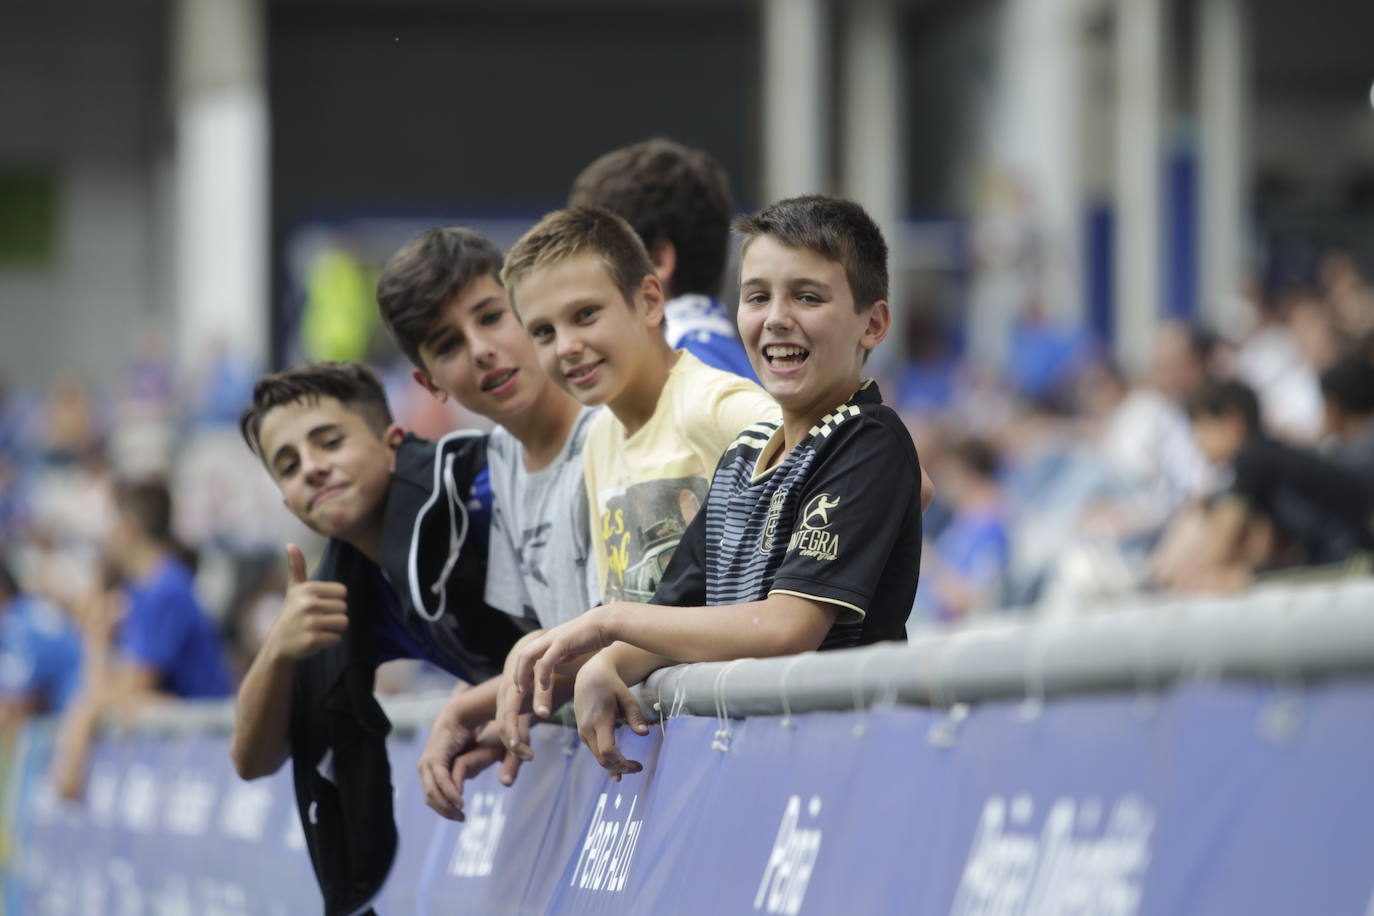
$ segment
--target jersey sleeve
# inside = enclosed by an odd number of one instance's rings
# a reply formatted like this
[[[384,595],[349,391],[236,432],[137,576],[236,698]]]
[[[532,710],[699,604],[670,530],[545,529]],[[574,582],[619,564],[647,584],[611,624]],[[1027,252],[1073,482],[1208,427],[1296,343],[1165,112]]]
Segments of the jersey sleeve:
[[[130,595],[128,612],[121,625],[120,647],[128,660],[162,674],[170,671],[186,643],[193,620],[192,608],[181,606],[179,593],[173,591],[157,589]]]
[[[651,600],[652,604],[683,607],[697,607],[706,605],[705,541],[707,509],[698,511],[683,533]]]
[[[866,615],[875,590],[888,563],[910,563],[914,577],[919,557],[892,557],[894,545],[903,539],[904,527],[919,519],[919,468],[914,449],[878,420],[864,416],[843,423],[829,435],[798,497],[798,510],[783,559],[770,588],[770,593],[792,594],[840,606],[839,622],[855,622]]]

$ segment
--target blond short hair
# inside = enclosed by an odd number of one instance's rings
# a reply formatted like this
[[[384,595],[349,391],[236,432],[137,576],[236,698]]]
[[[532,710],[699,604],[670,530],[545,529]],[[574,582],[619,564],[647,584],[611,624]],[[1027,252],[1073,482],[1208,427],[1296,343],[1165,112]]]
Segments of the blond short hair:
[[[549,213],[519,239],[506,256],[501,278],[513,305],[518,309],[515,287],[532,272],[546,268],[583,254],[594,254],[601,259],[609,275],[627,303],[633,305],[636,293],[645,277],[654,273],[654,268],[642,241],[627,221],[600,207],[574,207]]]

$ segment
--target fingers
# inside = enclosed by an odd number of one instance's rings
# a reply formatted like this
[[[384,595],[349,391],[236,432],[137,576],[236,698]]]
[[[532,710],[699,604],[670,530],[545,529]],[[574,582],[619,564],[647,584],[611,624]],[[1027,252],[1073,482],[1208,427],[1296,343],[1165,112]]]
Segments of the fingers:
[[[531,688],[534,676],[534,665],[544,654],[552,640],[547,633],[532,641],[518,651],[512,676],[517,692],[522,693],[528,692]]]
[[[457,756],[451,766],[451,783],[458,798],[458,806],[462,807],[462,792],[466,781],[473,778],[506,755],[503,747],[482,745]]]
[[[305,566],[305,560],[302,552],[298,546],[289,542],[285,547],[288,565],[288,585],[294,585],[306,582],[308,578]]]
[[[447,819],[459,821],[463,820],[461,793],[454,788],[444,768],[426,757],[420,763],[419,770],[426,803],[434,811]]]
[[[502,785],[509,787],[513,785],[517,777],[522,762],[521,758],[512,753],[508,753],[503,760],[501,770],[498,778]]]
[[[535,665],[535,679],[533,701],[533,712],[542,718],[549,716],[552,708],[553,678],[554,666],[558,659],[555,653],[558,647],[552,646]]]
[[[640,703],[628,689],[618,695],[621,712],[628,726],[636,733],[640,735],[648,735],[649,727],[646,721]]]
[[[605,769],[618,781],[623,774],[639,772],[643,767],[640,763],[626,759],[615,745],[614,734],[615,723],[613,714],[595,716],[594,721],[588,721],[579,728],[579,734],[600,765]]]
[[[347,588],[341,583],[320,581],[314,582],[298,583],[299,587],[315,601],[336,601],[345,602],[347,597]]]
[[[532,752],[528,745],[527,732],[521,730],[519,721],[522,713],[522,703],[526,695],[517,694],[509,682],[502,685],[498,695],[496,724],[500,734],[502,744],[522,760],[532,760]]]

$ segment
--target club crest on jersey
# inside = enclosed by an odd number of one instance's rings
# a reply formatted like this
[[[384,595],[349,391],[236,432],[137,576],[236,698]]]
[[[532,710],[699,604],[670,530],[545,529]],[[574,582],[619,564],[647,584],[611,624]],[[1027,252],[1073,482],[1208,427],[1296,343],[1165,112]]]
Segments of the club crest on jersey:
[[[832,520],[829,513],[839,505],[841,498],[822,493],[812,498],[803,509],[799,526],[792,534],[788,550],[795,551],[801,556],[829,562],[837,557],[839,548],[839,535],[828,530]]]
[[[760,536],[757,547],[758,553],[766,556],[772,552],[777,528],[784,504],[789,491],[788,486],[782,486],[771,497],[763,531]]]

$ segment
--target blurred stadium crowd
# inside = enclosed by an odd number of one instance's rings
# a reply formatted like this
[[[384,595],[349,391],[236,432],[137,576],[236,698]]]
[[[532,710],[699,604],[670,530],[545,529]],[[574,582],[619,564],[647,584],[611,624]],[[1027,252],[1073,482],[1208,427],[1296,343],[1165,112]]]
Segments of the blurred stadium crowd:
[[[937,493],[925,520],[927,543],[912,629],[948,626],[999,609],[1055,614],[1143,591],[1206,591],[1244,588],[1263,576],[1364,571],[1374,481],[1374,287],[1349,253],[1331,250],[1304,281],[1252,294],[1250,327],[1227,335],[1173,320],[1156,328],[1147,367],[1125,372],[1083,328],[1053,323],[1029,309],[1018,322],[1001,371],[981,370],[962,355],[958,331],[905,317],[913,359],[888,367],[883,383],[909,424]],[[170,529],[151,534],[195,574],[195,589],[176,596],[212,621],[232,671],[244,671],[279,609],[285,581],[281,544],[313,537],[279,506],[277,494],[233,426],[258,370],[223,351],[205,363],[199,378],[176,379],[158,340],[149,337],[113,388],[96,390],[72,372],[44,391],[6,389],[0,397],[0,536],[7,575],[0,579],[0,670],[6,719],[60,709],[78,690],[82,652],[129,649],[111,638],[111,620],[126,620],[147,586],[117,562],[122,538],[119,486],[152,481],[170,498]],[[383,371],[401,424],[432,435],[474,418],[438,415],[398,360]],[[1249,511],[1241,531],[1223,531],[1222,507],[1238,502]],[[406,689],[427,676],[417,663],[388,677],[392,689]],[[1261,428],[1248,436],[1246,390],[1255,394]],[[1229,417],[1242,423],[1234,443],[1214,431]]]

